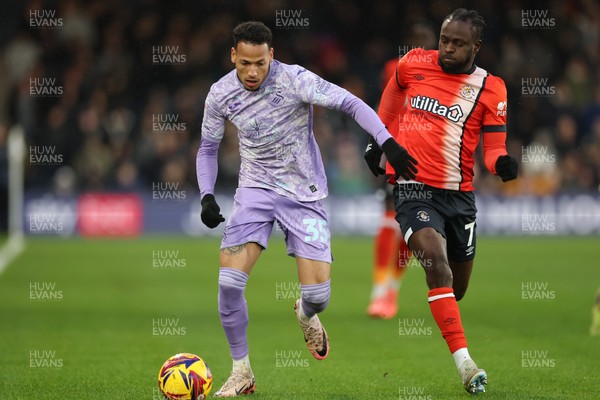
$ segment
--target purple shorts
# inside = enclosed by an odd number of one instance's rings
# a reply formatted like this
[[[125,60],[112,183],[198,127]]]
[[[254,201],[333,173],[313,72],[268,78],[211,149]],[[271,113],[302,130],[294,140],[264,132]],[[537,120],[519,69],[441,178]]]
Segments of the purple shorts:
[[[266,249],[275,221],[284,233],[288,255],[331,263],[332,259],[330,244],[330,236],[327,217],[322,200],[302,202],[280,195],[270,190],[261,188],[241,187],[236,190],[233,207],[227,223],[221,245],[221,249],[239,245],[250,242],[255,242]]]

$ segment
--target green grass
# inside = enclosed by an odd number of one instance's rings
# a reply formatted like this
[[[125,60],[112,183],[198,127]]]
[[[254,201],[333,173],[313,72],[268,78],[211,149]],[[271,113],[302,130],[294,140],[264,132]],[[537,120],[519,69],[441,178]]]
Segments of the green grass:
[[[158,399],[155,392],[157,371],[166,358],[178,352],[194,352],[208,361],[214,376],[214,393],[230,372],[231,362],[217,312],[218,241],[183,238],[149,238],[137,240],[73,240],[30,238],[26,249],[0,277],[0,399]],[[284,291],[284,299],[276,299],[277,287],[289,288],[297,280],[293,260],[286,256],[281,237],[274,237],[254,270],[246,291],[250,312],[249,338],[251,359],[257,382],[256,399],[462,399],[470,397],[462,389],[456,369],[428,309],[423,271],[409,268],[401,291],[399,317],[389,321],[372,320],[364,316],[370,291],[372,249],[371,238],[334,238],[333,286],[331,303],[322,318],[330,336],[331,351],[327,361],[315,361],[307,351],[292,310],[294,291]],[[600,284],[598,238],[478,238],[478,254],[469,292],[460,304],[471,355],[489,374],[488,392],[481,398],[498,399],[600,399],[600,338],[588,336],[594,294]],[[556,298],[545,301],[523,301],[520,286],[528,282],[546,283]],[[153,251],[178,251],[177,259],[186,267],[165,269],[153,268]],[[399,319],[421,320],[433,333],[410,337],[399,335]],[[153,319],[178,318],[179,336],[153,336]],[[544,368],[522,368],[522,351],[547,351],[547,362],[555,366]],[[30,300],[30,284],[52,284],[62,300]],[[45,360],[55,367],[32,367],[31,354],[46,351],[56,352]],[[301,366],[282,367],[291,362]]]

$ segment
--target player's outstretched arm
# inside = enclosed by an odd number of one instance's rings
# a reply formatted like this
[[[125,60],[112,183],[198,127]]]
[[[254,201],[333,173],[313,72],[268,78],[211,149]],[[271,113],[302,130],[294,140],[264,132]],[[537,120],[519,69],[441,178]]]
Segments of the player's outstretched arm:
[[[298,96],[303,102],[326,107],[342,111],[351,117],[365,130],[371,135],[387,157],[389,162],[395,170],[397,176],[402,176],[408,179],[414,178],[416,171],[416,160],[409,155],[407,151],[399,146],[390,134],[376,113],[363,101],[342,88],[324,80],[317,75],[301,67],[297,67],[295,83]],[[369,166],[371,170],[378,171],[375,167]]]
[[[374,141],[381,149],[396,172],[396,177],[401,176],[405,179],[414,179],[417,172],[417,160],[410,155],[407,150],[400,146],[387,130],[375,112],[365,103],[354,95],[348,93],[342,104],[341,110],[349,115],[364,129],[373,137]],[[379,163],[381,154],[377,155],[377,150],[375,147],[373,155],[370,159],[365,158],[372,172],[377,176],[374,172],[379,172]]]

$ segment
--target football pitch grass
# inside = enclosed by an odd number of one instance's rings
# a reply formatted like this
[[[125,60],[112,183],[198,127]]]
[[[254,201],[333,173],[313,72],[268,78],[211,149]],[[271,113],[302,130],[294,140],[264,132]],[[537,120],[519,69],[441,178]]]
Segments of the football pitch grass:
[[[232,366],[217,311],[218,240],[168,237],[124,240],[65,240],[57,238],[29,238],[25,251],[0,275],[0,399],[160,399],[156,386],[158,369],[169,356],[181,352],[193,352],[206,359],[214,376],[212,395],[226,379]],[[462,387],[456,368],[428,308],[423,271],[411,262],[401,288],[399,316],[389,321],[369,319],[365,314],[371,287],[372,238],[333,238],[332,300],[321,318],[330,336],[331,351],[327,360],[317,361],[308,353],[292,308],[298,291],[294,260],[285,255],[282,237],[274,237],[251,275],[246,292],[250,315],[249,336],[251,361],[257,382],[256,399],[469,399]],[[477,398],[502,399],[600,399],[600,337],[588,336],[594,295],[600,284],[598,238],[503,238],[481,237],[470,287],[460,305],[471,356],[488,374],[487,392]]]

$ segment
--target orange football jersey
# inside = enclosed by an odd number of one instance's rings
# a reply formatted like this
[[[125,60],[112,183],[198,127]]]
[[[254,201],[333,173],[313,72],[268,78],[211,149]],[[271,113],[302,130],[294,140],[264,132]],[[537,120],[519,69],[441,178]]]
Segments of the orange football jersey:
[[[444,72],[438,64],[438,51],[416,48],[407,53],[397,64],[395,75],[391,77],[382,96],[378,114],[391,133],[396,133],[396,140],[418,161],[416,181],[438,188],[465,191],[472,191],[474,156],[482,131],[485,163],[490,172],[495,173],[495,162],[499,156],[505,155],[507,96],[503,80],[474,65],[470,73],[454,74]],[[386,173],[394,176],[394,169],[388,164]]]

